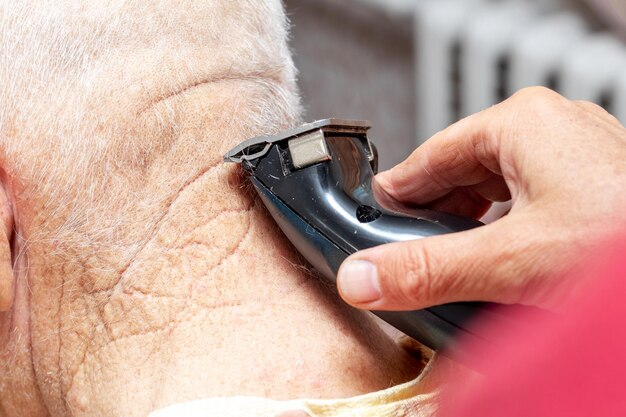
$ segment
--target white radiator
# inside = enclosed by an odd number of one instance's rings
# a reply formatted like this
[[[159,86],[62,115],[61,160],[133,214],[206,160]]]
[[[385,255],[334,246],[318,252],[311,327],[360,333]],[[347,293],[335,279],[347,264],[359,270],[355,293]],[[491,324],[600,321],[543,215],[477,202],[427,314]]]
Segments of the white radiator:
[[[419,144],[433,134],[464,116],[479,111],[503,100],[519,89],[527,86],[542,85],[550,87],[572,99],[582,99],[599,103],[626,124],[626,45],[608,34],[593,32],[579,15],[566,9],[557,1],[550,1],[428,0],[420,0],[416,5],[417,124]]]

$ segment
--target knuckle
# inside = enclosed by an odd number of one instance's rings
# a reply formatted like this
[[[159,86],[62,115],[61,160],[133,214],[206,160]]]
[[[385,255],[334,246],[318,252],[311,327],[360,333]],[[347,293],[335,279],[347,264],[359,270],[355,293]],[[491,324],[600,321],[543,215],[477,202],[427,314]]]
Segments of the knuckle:
[[[588,101],[579,101],[575,103],[584,114],[585,112],[585,116],[594,117],[610,126],[621,128],[625,127],[620,120],[613,114],[608,111],[607,109],[596,103]]]
[[[589,101],[583,100],[582,100],[574,102],[585,111],[593,114],[604,115],[608,115],[609,113],[601,106],[595,103]]]
[[[419,301],[426,302],[432,298],[432,283],[431,260],[430,254],[423,244],[417,244],[415,245],[409,245],[401,258],[403,265],[404,277],[399,277],[400,295],[407,301]]]
[[[504,108],[506,113],[510,114],[509,122],[512,126],[516,126],[522,132],[524,137],[533,137],[536,131],[546,125],[557,125],[571,122],[572,113],[579,112],[580,108],[571,101],[556,92],[545,87],[529,87],[516,92]],[[519,124],[520,117],[527,122],[525,127],[521,128]]]
[[[525,105],[537,108],[554,107],[561,106],[568,101],[562,96],[549,88],[543,87],[528,87],[518,91],[518,92],[514,94],[512,98],[514,103],[522,103]]]

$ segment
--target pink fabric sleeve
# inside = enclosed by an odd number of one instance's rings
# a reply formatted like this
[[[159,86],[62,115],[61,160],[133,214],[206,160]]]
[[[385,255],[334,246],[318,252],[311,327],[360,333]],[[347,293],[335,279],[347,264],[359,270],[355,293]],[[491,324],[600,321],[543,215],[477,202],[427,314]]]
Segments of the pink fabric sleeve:
[[[556,322],[528,321],[533,325],[525,330],[494,329],[508,341],[502,348],[486,354],[482,364],[488,374],[485,379],[468,387],[460,383],[444,401],[444,417],[513,417],[548,416],[552,417],[591,416],[626,416],[626,244],[620,243],[612,246],[589,264],[583,273],[588,281],[586,289],[575,302],[566,307],[564,316]]]

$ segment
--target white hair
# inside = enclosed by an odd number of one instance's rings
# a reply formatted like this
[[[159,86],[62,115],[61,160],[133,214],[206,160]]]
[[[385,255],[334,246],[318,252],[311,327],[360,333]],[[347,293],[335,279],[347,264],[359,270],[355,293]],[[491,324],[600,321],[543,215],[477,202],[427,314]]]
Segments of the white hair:
[[[165,205],[172,194],[218,159],[221,152],[247,136],[271,132],[299,121],[300,105],[295,80],[296,74],[287,45],[287,22],[280,0],[221,0],[168,2],[144,2],[137,0],[105,0],[94,2],[70,0],[41,0],[35,5],[31,0],[0,0],[0,157],[5,171],[22,188],[19,204],[36,212],[35,224],[42,231],[40,236],[30,235],[28,239],[58,240],[57,251],[72,252],[96,247],[101,258],[106,243],[117,243],[114,253],[138,245],[142,231],[126,231],[125,223],[144,224],[147,231],[157,220],[152,217],[154,207]]]

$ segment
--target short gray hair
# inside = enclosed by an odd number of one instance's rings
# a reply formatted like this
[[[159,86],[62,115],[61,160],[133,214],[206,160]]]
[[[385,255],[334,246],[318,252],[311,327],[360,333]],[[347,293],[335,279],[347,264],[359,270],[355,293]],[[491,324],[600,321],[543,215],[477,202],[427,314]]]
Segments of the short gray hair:
[[[104,0],[96,2],[69,0],[41,0],[35,8],[30,0],[10,0],[0,6],[0,156],[8,175],[23,187],[20,204],[33,208],[42,235],[29,235],[28,239],[58,239],[60,251],[73,251],[97,244],[99,254],[105,242],[118,242],[120,247],[139,244],[124,228],[127,221],[144,222],[148,228],[153,218],[142,219],[144,208],[162,204],[167,196],[219,157],[219,151],[246,137],[288,127],[300,119],[300,104],[295,80],[296,74],[287,44],[288,24],[280,0],[227,0],[174,2],[177,8],[162,9],[163,2],[148,3],[137,0]],[[156,180],[163,176],[160,192],[145,183]],[[187,156],[187,167],[174,160],[183,153]]]

